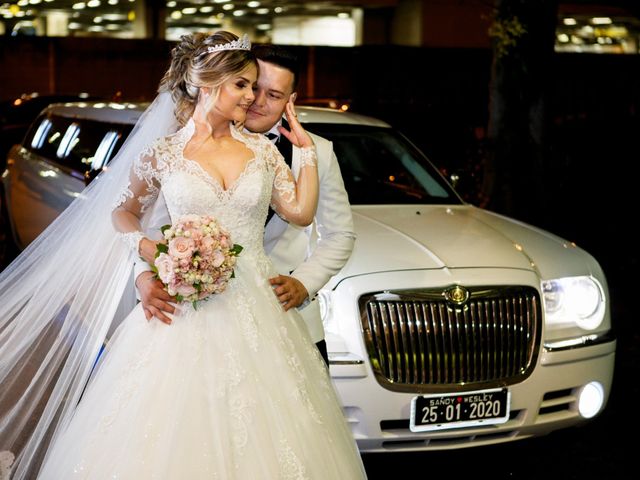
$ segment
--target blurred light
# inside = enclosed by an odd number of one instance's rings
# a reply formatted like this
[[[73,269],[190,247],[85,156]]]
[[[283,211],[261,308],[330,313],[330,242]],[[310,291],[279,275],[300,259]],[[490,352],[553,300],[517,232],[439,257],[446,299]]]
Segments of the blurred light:
[[[177,3],[176,1],[170,1],[168,2],[167,2],[166,6],[170,8],[176,7]]]
[[[243,10],[235,10],[233,13],[233,15],[237,17],[240,16],[244,16],[246,12]]]
[[[94,17],[93,21],[95,22],[93,23],[101,23],[103,20],[103,18],[99,16],[98,17]]]
[[[46,137],[52,126],[51,120],[45,119],[38,127],[32,139],[31,143],[31,147],[35,149],[39,149],[44,143]]]
[[[222,6],[223,10],[232,10],[234,9],[234,5],[232,4],[226,4]]]
[[[284,9],[281,7],[277,7],[273,9],[275,13],[279,13],[283,12]]]
[[[255,8],[261,5],[259,1],[249,1],[247,4],[247,6],[251,8]]]
[[[268,30],[271,28],[271,24],[267,23],[263,23],[265,24],[260,24],[256,25],[256,29],[261,30]]]
[[[577,23],[576,19],[569,17],[563,19],[563,24],[566,25],[576,25]]]
[[[173,19],[177,19],[175,20],[182,18],[182,12],[178,10],[172,11],[170,17]]]
[[[88,7],[93,8],[99,7],[101,4],[100,0],[90,0],[87,4]]]
[[[76,29],[80,29],[81,27],[81,25],[79,23],[75,22],[70,22],[68,25],[68,29],[74,30]]]
[[[108,4],[111,5],[116,5],[118,4],[118,0],[108,0]]]
[[[205,13],[210,13],[215,9],[211,6],[205,6],[200,8],[200,12]]]
[[[56,151],[56,156],[61,159],[65,158],[69,153],[75,144],[74,143],[78,136],[80,131],[78,123],[71,123],[67,129]]]
[[[57,177],[57,173],[55,171],[51,170],[42,170],[38,172],[38,174],[39,176],[45,178],[51,177],[53,178]]]
[[[580,29],[580,32],[588,36],[589,35],[593,34],[594,30],[594,28],[593,27],[589,25],[586,25]]]
[[[562,33],[557,36],[559,42],[565,43],[569,42],[569,36],[566,34]]]
[[[73,4],[72,9],[79,10],[83,9],[86,7],[85,3],[81,2],[75,4]]]
[[[607,17],[593,17],[590,22],[594,24],[595,25],[602,25],[611,24],[612,22],[611,18]]]
[[[126,20],[126,15],[122,14],[115,13],[111,13],[102,15],[103,20],[111,21]]]
[[[197,8],[191,7],[186,7],[181,10],[183,14],[187,15],[191,15],[197,13]]]
[[[338,18],[350,18],[350,17],[349,13],[342,12],[337,14]]]
[[[268,9],[270,8],[258,8],[260,9],[256,9],[256,13],[261,15],[268,14],[270,10]]]
[[[27,6],[29,2],[27,1],[29,0],[19,0],[16,5],[21,7],[23,6]]]

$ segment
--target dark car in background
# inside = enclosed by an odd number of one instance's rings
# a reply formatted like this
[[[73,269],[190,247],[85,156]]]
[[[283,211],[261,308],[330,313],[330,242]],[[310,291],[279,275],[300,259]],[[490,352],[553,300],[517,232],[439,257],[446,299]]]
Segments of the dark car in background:
[[[3,174],[4,213],[7,219],[6,225],[12,233],[12,240],[19,250],[24,248],[55,219],[59,213],[75,199],[79,193],[106,165],[125,140],[140,114],[140,104],[131,103],[95,102],[55,103],[45,108],[30,125],[24,138],[10,149],[7,155],[6,168]]]
[[[41,94],[34,92],[29,94],[24,94],[19,97],[0,102],[0,166],[3,170],[5,163],[7,153],[12,146],[21,142],[28,129],[34,120],[42,110],[53,103],[87,101],[98,100],[98,97],[92,96],[87,93],[69,94]]]

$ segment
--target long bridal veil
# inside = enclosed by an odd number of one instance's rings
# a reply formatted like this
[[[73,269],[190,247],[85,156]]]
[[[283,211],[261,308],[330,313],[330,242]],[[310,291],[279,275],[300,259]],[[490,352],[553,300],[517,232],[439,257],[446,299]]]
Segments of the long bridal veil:
[[[51,441],[68,422],[81,396],[110,330],[134,307],[135,297],[131,272],[133,254],[114,229],[111,222],[111,211],[118,198],[127,190],[132,162],[143,148],[155,139],[176,131],[178,124],[174,116],[174,104],[169,93],[160,94],[143,114],[121,149],[109,165],[40,236],[21,253],[0,275],[0,451],[5,457],[15,456],[11,477],[16,480],[35,478]]]

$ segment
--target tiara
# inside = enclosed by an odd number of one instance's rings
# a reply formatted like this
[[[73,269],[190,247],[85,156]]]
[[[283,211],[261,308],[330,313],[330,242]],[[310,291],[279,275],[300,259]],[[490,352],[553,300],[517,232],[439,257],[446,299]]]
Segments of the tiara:
[[[249,37],[246,33],[236,40],[225,43],[207,47],[207,49],[204,53],[212,53],[220,51],[229,50],[251,50],[251,43]]]

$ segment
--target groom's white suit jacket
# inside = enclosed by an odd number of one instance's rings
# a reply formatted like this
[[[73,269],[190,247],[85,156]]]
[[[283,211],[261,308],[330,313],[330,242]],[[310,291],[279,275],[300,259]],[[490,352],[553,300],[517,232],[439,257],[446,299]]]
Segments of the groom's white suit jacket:
[[[300,227],[289,223],[274,215],[265,227],[264,246],[276,269],[279,273],[292,276],[299,280],[307,289],[310,301],[305,302],[298,310],[305,320],[313,341],[318,342],[325,338],[318,302],[314,299],[317,292],[344,266],[352,251],[355,239],[351,210],[332,142],[313,134],[309,133],[315,144],[317,152],[319,181],[320,186],[318,204],[314,223],[308,227]],[[291,170],[296,179],[299,171],[300,150],[294,146],[292,150]]]
[[[276,269],[280,274],[293,276],[303,284],[309,293],[309,299],[298,308],[306,323],[312,339],[316,343],[324,339],[324,331],[318,303],[315,299],[317,292],[344,266],[352,251],[355,239],[351,210],[332,142],[310,133],[317,149],[319,181],[320,186],[318,205],[314,223],[307,227],[300,227],[289,223],[274,214],[265,227],[264,246]],[[171,223],[162,195],[154,206],[146,231],[149,237],[157,239],[160,226]],[[300,151],[295,145],[292,149],[291,169],[296,179],[299,171]],[[146,262],[137,260],[134,271],[134,278],[144,271],[151,269]]]

